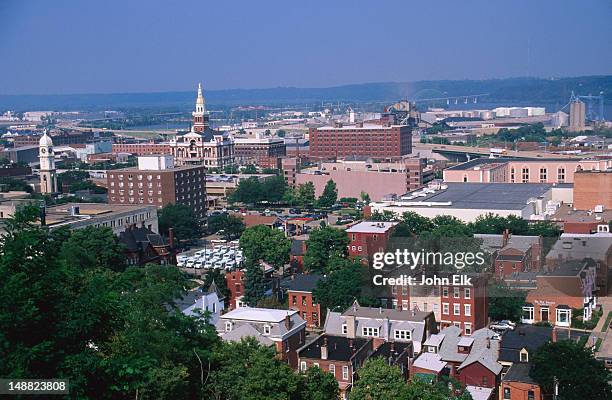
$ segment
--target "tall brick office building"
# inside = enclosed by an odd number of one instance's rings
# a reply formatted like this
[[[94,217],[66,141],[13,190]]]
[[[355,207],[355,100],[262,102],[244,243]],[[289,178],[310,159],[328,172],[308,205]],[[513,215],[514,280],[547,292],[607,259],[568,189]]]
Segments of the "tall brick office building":
[[[198,218],[204,218],[206,214],[206,183],[204,166],[174,166],[173,156],[148,156],[139,158],[138,168],[128,168],[109,171],[107,175],[108,198],[109,204],[139,204],[154,205],[160,208],[168,204],[183,204],[189,206]]]
[[[311,159],[333,159],[351,157],[365,157],[380,160],[397,160],[412,152],[412,140],[411,127],[407,125],[395,125],[387,124],[383,125],[358,123],[354,125],[344,125],[336,122],[334,125],[316,128],[310,128],[309,133],[310,144],[309,155]]]

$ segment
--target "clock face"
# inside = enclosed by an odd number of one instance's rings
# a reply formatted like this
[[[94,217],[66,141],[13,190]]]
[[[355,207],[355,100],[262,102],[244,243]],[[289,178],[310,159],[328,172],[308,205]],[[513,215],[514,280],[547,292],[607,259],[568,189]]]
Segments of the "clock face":
[[[46,153],[46,149],[44,148],[42,148],[41,151],[41,153],[44,153],[42,154]]]

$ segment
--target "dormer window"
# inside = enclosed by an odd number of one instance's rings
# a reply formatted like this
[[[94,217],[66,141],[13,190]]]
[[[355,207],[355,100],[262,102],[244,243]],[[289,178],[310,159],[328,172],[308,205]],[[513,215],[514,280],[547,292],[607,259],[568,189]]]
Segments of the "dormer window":
[[[347,334],[347,325],[348,324],[344,323],[342,325],[342,334]]]
[[[271,330],[271,326],[269,325],[264,325],[263,328],[263,334],[266,335],[270,335]]]
[[[226,332],[230,332],[232,329],[232,325],[233,325],[231,321],[227,321],[225,324],[225,330]]]
[[[520,352],[520,362],[529,362],[528,352],[527,350],[523,348]]]

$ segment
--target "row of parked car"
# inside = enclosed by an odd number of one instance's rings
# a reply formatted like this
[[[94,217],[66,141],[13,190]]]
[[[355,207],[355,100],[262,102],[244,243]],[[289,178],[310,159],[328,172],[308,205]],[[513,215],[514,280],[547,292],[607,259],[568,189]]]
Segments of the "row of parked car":
[[[211,248],[198,250],[190,256],[184,255],[177,255],[177,266],[182,267],[200,269],[220,269],[231,270],[240,266],[244,260],[242,252],[239,248],[229,245],[216,245]]]

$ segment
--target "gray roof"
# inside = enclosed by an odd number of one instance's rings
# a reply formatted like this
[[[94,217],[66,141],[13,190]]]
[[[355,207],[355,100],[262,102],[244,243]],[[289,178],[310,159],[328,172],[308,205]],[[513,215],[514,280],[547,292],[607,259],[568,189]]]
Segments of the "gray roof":
[[[483,328],[474,332],[472,336],[471,336],[474,340],[469,354],[459,367],[459,370],[475,362],[478,362],[497,375],[501,372],[502,366],[497,362],[499,346],[499,341],[490,339],[496,333],[487,328]]]
[[[439,372],[445,367],[447,363],[442,360],[439,354],[426,352],[422,354],[414,361],[413,366],[415,367],[424,369],[432,371]]]
[[[253,337],[261,344],[266,346],[270,346],[275,343],[269,337],[265,336],[256,329],[250,324],[244,324],[229,332],[225,333],[221,335],[222,339],[226,341],[239,342],[244,338],[249,337]]]
[[[468,209],[495,210],[503,209],[506,210],[521,210],[525,208],[529,199],[541,197],[553,187],[551,184],[523,184],[501,183],[445,183],[448,187],[443,190],[438,190],[425,196],[405,201],[418,202],[450,202],[453,204],[445,207]]]
[[[263,334],[265,324],[270,326],[270,334],[266,336],[273,340],[281,340],[293,335],[295,332],[304,328],[306,323],[296,311],[292,310],[283,310],[245,307],[240,307],[221,316],[216,324],[216,329],[224,339],[227,334],[225,330],[225,323],[231,321],[235,327],[233,327],[231,332],[244,325],[250,325],[256,331]],[[289,316],[291,324],[289,328],[285,325],[285,316]]]
[[[511,381],[516,382],[520,382],[532,384],[537,384],[534,379],[530,377],[529,372],[530,372],[531,364],[527,363],[514,363],[507,372],[503,378],[502,381],[506,382]]]
[[[513,248],[525,252],[534,244],[539,243],[539,236],[532,236],[510,235],[506,246],[503,246],[503,234],[474,234],[474,237],[483,240],[482,246],[487,249],[494,250],[499,250],[503,248]]]
[[[468,354],[463,354],[458,352],[458,343],[461,339],[461,329],[453,325],[443,329],[440,333],[444,335],[444,339],[440,348],[439,353],[445,361],[459,362],[463,362],[466,358]]]
[[[612,249],[612,236],[607,236],[572,234],[565,234],[565,232],[553,246],[545,258],[550,259],[556,259],[560,257],[564,259],[576,259],[581,260],[585,258],[592,258],[596,260],[601,260],[606,259],[607,255]]]

